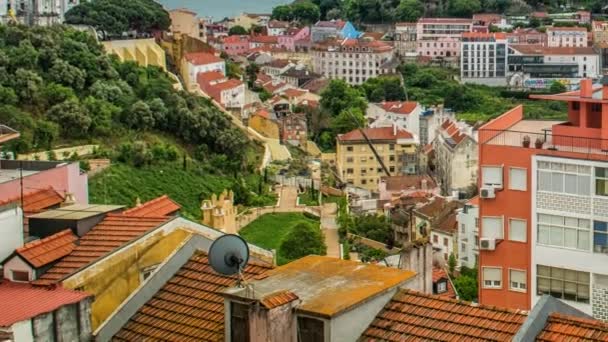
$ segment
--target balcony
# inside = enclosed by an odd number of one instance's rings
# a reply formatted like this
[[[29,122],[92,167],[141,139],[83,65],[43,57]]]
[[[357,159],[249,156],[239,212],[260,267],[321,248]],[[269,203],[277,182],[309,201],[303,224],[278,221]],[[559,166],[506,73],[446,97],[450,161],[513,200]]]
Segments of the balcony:
[[[581,128],[570,126],[567,122],[536,120],[523,120],[504,130],[482,128],[479,132],[479,141],[486,145],[493,145],[519,147],[524,148],[524,140],[529,138],[529,149],[539,151],[534,154],[567,156],[578,158],[583,158],[604,160],[608,160],[608,140],[600,138],[600,129],[592,128],[587,128],[584,133],[585,137],[581,136]]]

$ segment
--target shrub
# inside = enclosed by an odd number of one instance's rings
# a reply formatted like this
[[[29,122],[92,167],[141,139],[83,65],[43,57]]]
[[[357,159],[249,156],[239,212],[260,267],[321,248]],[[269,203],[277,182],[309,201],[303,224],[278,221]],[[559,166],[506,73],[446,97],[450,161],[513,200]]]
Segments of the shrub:
[[[325,255],[327,251],[327,247],[325,243],[323,234],[321,230],[307,223],[302,222],[297,224],[291,232],[285,238],[282,242],[279,248],[279,253],[290,261],[298,259],[308,255]]]

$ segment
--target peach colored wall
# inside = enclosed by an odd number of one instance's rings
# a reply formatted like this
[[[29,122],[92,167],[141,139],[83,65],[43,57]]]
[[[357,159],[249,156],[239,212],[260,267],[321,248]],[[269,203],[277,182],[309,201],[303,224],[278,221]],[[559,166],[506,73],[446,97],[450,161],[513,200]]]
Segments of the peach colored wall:
[[[553,144],[558,146],[561,145],[569,147],[570,146],[597,149],[601,149],[601,129],[597,128],[586,128],[567,125],[554,125],[552,128],[553,140]]]
[[[45,188],[50,186],[63,195],[67,192],[71,193],[75,196],[77,203],[88,204],[88,179],[86,174],[80,174],[79,163],[72,163],[23,177],[23,192],[26,193]],[[16,197],[21,194],[21,188],[19,178],[14,180],[0,184],[0,199],[6,199]]]

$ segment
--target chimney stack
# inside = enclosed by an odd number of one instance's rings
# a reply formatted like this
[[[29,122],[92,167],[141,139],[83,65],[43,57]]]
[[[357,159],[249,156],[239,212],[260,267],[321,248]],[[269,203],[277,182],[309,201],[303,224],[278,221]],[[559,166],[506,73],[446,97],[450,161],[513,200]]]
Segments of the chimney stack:
[[[591,98],[593,94],[593,89],[592,80],[587,78],[580,81],[580,96],[586,98]]]
[[[63,202],[61,203],[60,207],[65,207],[76,204],[76,200],[73,194],[68,192],[65,197]]]
[[[428,183],[427,179],[423,178],[421,182],[421,189],[424,190],[428,190]]]
[[[602,99],[604,100],[608,100],[608,75],[604,75],[600,81],[600,82],[602,86]]]

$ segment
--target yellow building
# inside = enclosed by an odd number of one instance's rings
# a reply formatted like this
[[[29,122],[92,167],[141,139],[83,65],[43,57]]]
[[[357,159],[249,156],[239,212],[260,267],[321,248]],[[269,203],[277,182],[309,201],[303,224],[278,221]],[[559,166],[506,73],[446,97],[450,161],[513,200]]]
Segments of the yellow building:
[[[228,191],[224,190],[224,192],[218,196],[214,194],[212,195],[211,200],[204,200],[201,205],[202,219],[202,224],[219,230],[228,234],[236,234],[236,211],[234,207],[234,194],[232,190]]]
[[[271,14],[260,14],[246,13],[242,13],[242,14],[234,18],[234,26],[241,26],[247,30],[249,30],[253,26],[266,26],[270,18]]]
[[[131,40],[120,40],[106,41],[102,42],[107,53],[112,54],[116,54],[121,61],[133,61],[142,66],[157,66],[166,71],[166,58],[164,50],[158,45],[156,43],[154,39],[133,39]]]
[[[378,191],[378,183],[381,177],[387,176],[359,129],[337,136],[336,167],[342,180],[352,185],[372,191]],[[408,131],[396,129],[395,127],[380,127],[378,128],[365,128],[364,132],[370,140],[389,171],[391,175],[412,174],[417,173],[419,143],[415,136]]]
[[[185,8],[181,8],[175,9],[169,11],[171,22],[170,31],[174,34],[178,33],[189,36],[193,38],[200,39],[204,39],[203,35],[204,31],[200,29],[200,21],[197,17],[197,13]]]
[[[248,121],[248,125],[257,132],[264,136],[268,138],[276,139],[280,139],[280,129],[279,125],[277,121],[271,119],[271,115],[266,109],[261,109],[251,116]]]

